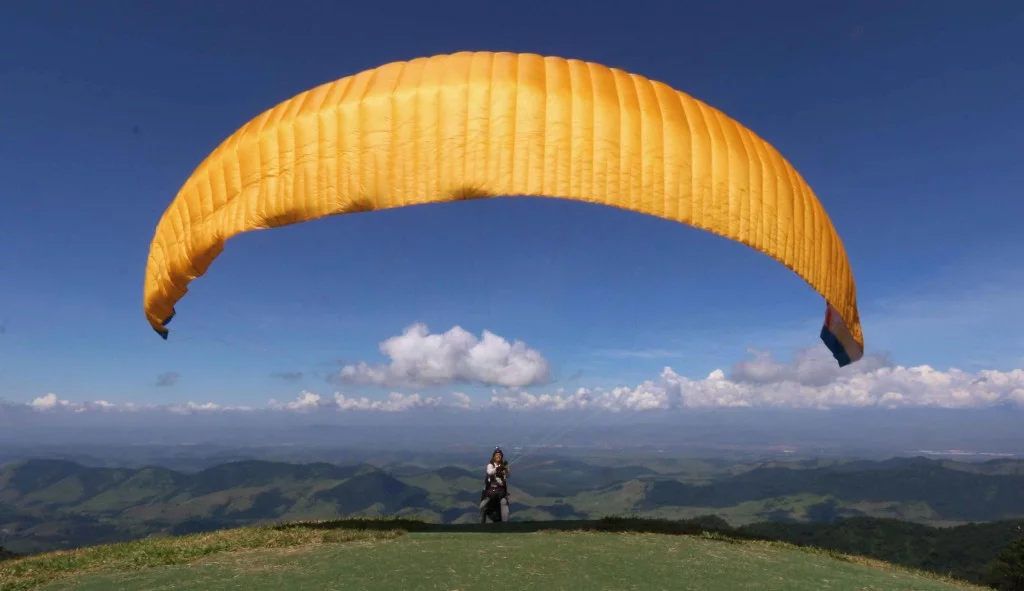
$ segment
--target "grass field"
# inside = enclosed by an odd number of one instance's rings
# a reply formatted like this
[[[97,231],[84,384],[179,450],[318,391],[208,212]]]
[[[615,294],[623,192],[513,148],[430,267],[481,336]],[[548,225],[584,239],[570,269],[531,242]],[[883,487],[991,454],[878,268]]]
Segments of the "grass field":
[[[49,554],[0,563],[0,589],[7,591],[30,589],[92,591],[244,589],[273,591],[351,589],[471,589],[497,585],[514,589],[645,590],[669,589],[904,590],[924,591],[979,588],[867,560],[799,548],[775,542],[729,539],[716,534],[670,535],[623,527],[623,523],[607,528],[621,531],[595,531],[525,524],[435,527],[427,524],[386,520],[379,522],[312,524],[240,529],[176,538],[162,538]]]

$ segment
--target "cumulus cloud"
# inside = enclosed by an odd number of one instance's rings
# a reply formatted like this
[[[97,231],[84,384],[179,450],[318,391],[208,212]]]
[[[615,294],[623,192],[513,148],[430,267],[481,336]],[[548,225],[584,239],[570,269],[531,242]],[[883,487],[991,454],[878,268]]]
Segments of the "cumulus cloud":
[[[35,398],[29,405],[29,406],[37,410],[52,410],[58,408],[65,408],[69,407],[71,403],[66,400],[62,400],[58,399],[57,395],[53,393],[49,393],[43,396]]]
[[[801,351],[789,362],[776,361],[766,352],[753,352],[754,358],[735,364],[728,376],[719,368],[703,379],[688,379],[666,366],[659,377],[631,387],[624,386],[608,390],[581,388],[572,392],[561,390],[548,394],[493,392],[489,406],[515,410],[565,410],[591,408],[615,411],[713,407],[770,407],[809,408],[872,407],[895,408],[922,407],[949,408],[974,408],[1004,405],[1024,406],[1024,370],[967,372],[954,368],[943,372],[926,365],[907,367],[893,364],[883,356],[866,357],[856,364],[838,369],[825,347],[809,351]]]
[[[365,362],[344,366],[338,376],[344,383],[369,384],[385,387],[434,387],[454,383],[472,383],[508,387],[524,387],[546,383],[549,379],[549,365],[540,353],[520,341],[510,342],[500,336],[485,330],[480,338],[457,326],[442,334],[431,334],[426,325],[418,323],[407,327],[401,335],[389,338],[380,344],[380,352],[392,360],[386,365],[371,366]]]
[[[246,406],[217,404],[213,402],[199,403],[191,401],[183,404],[138,404],[130,402],[115,404],[102,400],[77,403],[59,398],[55,393],[48,393],[27,403],[16,403],[0,400],[0,411],[14,411],[25,410],[45,413],[62,412],[144,412],[151,411],[178,414],[191,414],[221,412],[284,411],[307,412],[322,410],[351,411],[358,410],[367,411],[398,412],[445,406],[468,409],[470,400],[464,393],[453,393],[453,403],[444,404],[441,396],[425,397],[417,393],[407,394],[395,392],[383,399],[376,400],[365,397],[351,397],[339,392],[327,397],[314,392],[303,391],[293,400],[281,402],[271,398],[267,406],[260,408]]]
[[[780,362],[774,359],[771,352],[748,349],[748,354],[753,355],[753,359],[743,360],[733,366],[729,378],[732,382],[754,385],[763,385],[793,382],[805,386],[821,387],[832,383],[851,372],[862,373],[869,372],[892,365],[887,355],[866,355],[855,365],[848,368],[840,368],[825,347],[797,350],[791,362]]]
[[[452,405],[454,406],[465,409],[471,408],[472,404],[471,398],[466,394],[462,392],[454,392],[451,396],[455,399],[455,403]]]
[[[169,405],[163,408],[175,414],[193,414],[205,412],[216,412],[226,410],[232,410],[241,411],[252,410],[248,407],[242,406],[235,406],[225,407],[215,403],[210,402],[204,403],[197,403],[190,401],[182,405]]]
[[[442,397],[393,392],[383,399],[350,396],[340,392],[328,396],[303,390],[296,398],[282,402],[272,399],[265,408],[223,405],[211,402],[162,405],[115,404],[102,400],[74,403],[51,392],[26,403],[0,402],[0,412],[123,412],[160,411],[182,414],[249,411],[284,412],[352,411],[401,412],[442,408],[465,411],[495,409],[518,411],[560,411],[590,409],[616,412],[725,407],[796,408],[977,408],[1003,406],[1024,407],[1024,369],[967,371],[954,368],[943,371],[927,365],[908,367],[895,364],[885,356],[867,356],[858,363],[840,369],[824,347],[798,352],[789,361],[776,360],[769,351],[750,351],[751,357],[732,366],[728,372],[718,368],[705,377],[696,379],[683,376],[666,366],[657,377],[632,386],[626,385],[609,389],[585,388],[538,393],[512,387],[494,390],[483,405],[475,405],[469,395],[458,390]]]
[[[2,406],[6,410],[32,410],[40,412],[72,412],[76,413],[91,412],[126,412],[163,411],[178,414],[193,414],[199,412],[224,411],[228,410],[243,411],[252,409],[246,406],[229,406],[219,405],[211,402],[203,403],[189,402],[182,404],[138,404],[130,402],[117,404],[102,400],[75,402],[60,398],[54,393],[48,393],[34,399],[28,403],[21,404],[4,401]]]
[[[441,397],[423,397],[419,394],[408,395],[396,392],[392,393],[384,400],[373,400],[365,397],[355,398],[349,397],[339,392],[330,397],[324,397],[316,393],[304,391],[294,400],[284,403],[280,403],[272,399],[269,406],[274,409],[310,412],[323,410],[400,412],[425,407],[438,407],[441,403]]]

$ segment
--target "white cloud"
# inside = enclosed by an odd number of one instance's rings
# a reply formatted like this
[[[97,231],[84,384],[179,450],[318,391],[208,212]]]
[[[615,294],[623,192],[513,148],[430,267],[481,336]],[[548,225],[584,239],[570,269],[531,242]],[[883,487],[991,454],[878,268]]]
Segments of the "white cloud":
[[[103,400],[87,401],[78,403],[67,400],[61,399],[54,393],[48,393],[20,406],[18,403],[4,402],[3,408],[13,410],[21,408],[42,412],[58,412],[63,411],[80,413],[85,412],[124,412],[165,411],[177,414],[191,414],[199,412],[230,411],[246,411],[252,408],[244,406],[224,406],[210,402],[204,403],[197,403],[190,401],[184,404],[142,405],[130,402],[117,404]]]
[[[426,407],[436,407],[441,405],[441,397],[423,397],[419,394],[413,394],[409,395],[396,392],[391,393],[385,400],[374,400],[364,397],[354,398],[348,397],[342,393],[336,393],[331,397],[324,397],[316,393],[304,391],[295,400],[281,404],[272,399],[269,404],[271,409],[304,412],[326,410],[349,411],[355,410],[366,411],[401,412]]]
[[[510,387],[524,387],[546,383],[549,378],[549,365],[540,353],[520,341],[509,343],[505,338],[485,330],[480,338],[457,326],[442,334],[430,334],[426,325],[418,323],[406,328],[402,335],[391,337],[380,344],[380,351],[392,360],[386,365],[370,366],[365,362],[344,366],[339,375],[344,382],[389,387],[430,387],[456,383],[472,383]]]
[[[349,396],[340,392],[328,396],[305,390],[289,402],[272,400],[262,409],[209,402],[163,405],[114,404],[103,400],[73,403],[51,392],[22,404],[0,401],[0,411],[57,412],[125,412],[158,411],[183,414],[254,411],[286,412],[351,411],[400,412],[441,408],[464,410],[558,411],[588,409],[618,412],[717,407],[827,408],[899,408],[922,407],[947,408],[978,408],[1004,405],[1024,408],[1024,369],[965,371],[955,368],[943,371],[924,365],[909,367],[894,364],[885,356],[869,355],[857,363],[840,369],[823,345],[808,351],[798,351],[790,361],[778,361],[769,352],[751,351],[751,358],[737,363],[727,372],[717,368],[702,379],[687,378],[666,366],[657,377],[635,385],[606,389],[598,388],[560,389],[547,393],[535,393],[511,387],[495,391],[484,405],[474,405],[471,397],[463,392],[452,392],[445,397],[395,392],[382,399]]]
[[[224,407],[215,403],[209,402],[200,404],[190,401],[182,405],[171,405],[166,407],[167,410],[176,414],[192,414],[204,412],[215,412],[227,410],[234,410],[241,411],[250,410],[250,407]]]
[[[278,403],[274,398],[269,401],[269,407],[280,410],[305,411],[316,410],[331,405],[331,402],[322,398],[319,394],[307,391],[303,391],[295,400],[283,403]]]
[[[570,393],[560,389],[553,394],[535,395],[529,392],[493,393],[489,405],[514,410],[562,410],[591,408],[616,411],[707,407],[778,407],[801,408],[875,407],[893,408],[910,407],[975,408],[1006,404],[1024,407],[1024,370],[967,372],[954,368],[943,372],[926,365],[907,367],[892,364],[882,356],[866,356],[862,361],[839,369],[826,349],[821,347],[799,353],[786,364],[775,360],[768,353],[754,352],[755,358],[735,364],[729,377],[719,368],[703,379],[687,378],[666,367],[657,379],[646,381],[634,387],[620,387],[609,390],[583,388]]]
[[[426,397],[419,394],[392,393],[384,399],[376,400],[365,397],[350,397],[340,392],[329,396],[303,390],[294,400],[282,402],[271,399],[266,407],[259,409],[249,406],[223,405],[212,402],[198,403],[192,401],[182,404],[141,405],[131,402],[116,404],[101,400],[77,403],[61,399],[54,392],[39,397],[28,403],[16,403],[0,400],[0,411],[12,411],[25,410],[43,413],[64,412],[167,412],[175,414],[188,414],[224,412],[251,412],[256,410],[306,412],[324,410],[349,411],[353,410],[395,412],[443,406],[442,396]],[[458,408],[470,408],[470,398],[462,393],[453,393],[455,402],[447,406]]]
[[[465,393],[452,393],[453,403],[444,406],[441,396],[425,397],[417,393],[409,394],[394,392],[384,399],[377,400],[364,397],[351,397],[339,392],[327,397],[314,392],[303,391],[294,400],[282,402],[271,399],[266,407],[258,409],[250,406],[224,405],[212,402],[200,403],[190,401],[183,404],[138,404],[131,402],[116,404],[101,400],[77,403],[59,398],[55,393],[48,393],[27,403],[18,403],[0,400],[0,412],[25,410],[43,413],[66,412],[167,412],[175,414],[189,414],[223,412],[282,411],[307,412],[319,410],[349,411],[354,410],[397,412],[426,408],[449,406],[456,408],[470,408],[470,398]]]
[[[460,408],[469,409],[472,405],[472,401],[470,397],[466,394],[462,392],[454,392],[451,396],[457,401],[452,405]]]
[[[369,410],[391,412],[398,412],[425,407],[436,407],[440,405],[441,397],[428,397],[424,398],[419,394],[407,395],[395,392],[389,395],[386,400],[371,400],[365,397],[355,398],[348,398],[338,392],[334,396],[335,402],[340,410]]]
[[[52,410],[61,407],[68,407],[71,403],[66,400],[59,400],[56,394],[52,393],[49,393],[43,396],[35,398],[29,405],[33,408],[39,410]]]
[[[748,353],[754,356],[753,359],[743,360],[733,366],[729,379],[734,382],[755,385],[791,382],[806,386],[821,387],[832,383],[850,373],[866,373],[890,365],[889,359],[886,355],[873,354],[865,355],[856,365],[841,369],[824,347],[820,346],[812,349],[797,350],[791,362],[784,363],[774,360],[771,352],[748,349]]]

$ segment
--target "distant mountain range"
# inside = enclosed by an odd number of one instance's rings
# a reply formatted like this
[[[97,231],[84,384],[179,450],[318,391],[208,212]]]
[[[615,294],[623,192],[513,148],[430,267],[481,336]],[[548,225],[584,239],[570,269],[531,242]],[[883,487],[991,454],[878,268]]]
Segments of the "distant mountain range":
[[[0,544],[17,552],[35,552],[157,535],[190,533],[256,523],[358,516],[401,516],[446,523],[474,522],[484,472],[456,465],[432,469],[406,465],[383,469],[369,464],[291,463],[251,460],[228,462],[189,473],[161,467],[131,468],[91,467],[65,460],[35,459],[10,463],[0,470]],[[734,527],[758,522],[791,523],[829,523],[852,516],[893,518],[941,526],[1024,517],[1024,463],[1004,459],[975,464],[910,457],[879,461],[836,461],[766,462],[721,467],[695,460],[663,461],[614,466],[592,464],[582,460],[555,458],[513,468],[511,482],[514,520],[589,519],[610,515],[631,515],[674,519],[716,514]]]

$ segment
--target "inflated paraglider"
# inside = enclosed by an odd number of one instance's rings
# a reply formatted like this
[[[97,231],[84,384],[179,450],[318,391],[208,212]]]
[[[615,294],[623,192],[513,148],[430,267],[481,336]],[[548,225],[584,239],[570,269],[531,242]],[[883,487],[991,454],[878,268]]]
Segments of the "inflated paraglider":
[[[748,245],[776,259],[809,283],[827,302],[821,337],[842,367],[863,357],[863,341],[854,280],[843,245],[823,207],[797,172],[773,147],[729,117],[690,96],[642,76],[588,62],[529,54],[466,52],[388,64],[305,91],[258,116],[229,137],[198,166],[159,221],[149,252],[144,289],[144,312],[152,327],[166,340],[168,324],[192,280],[204,274],[230,238],[245,231],[282,226],[333,215],[496,196],[541,196],[576,200],[632,210],[694,226]]]

